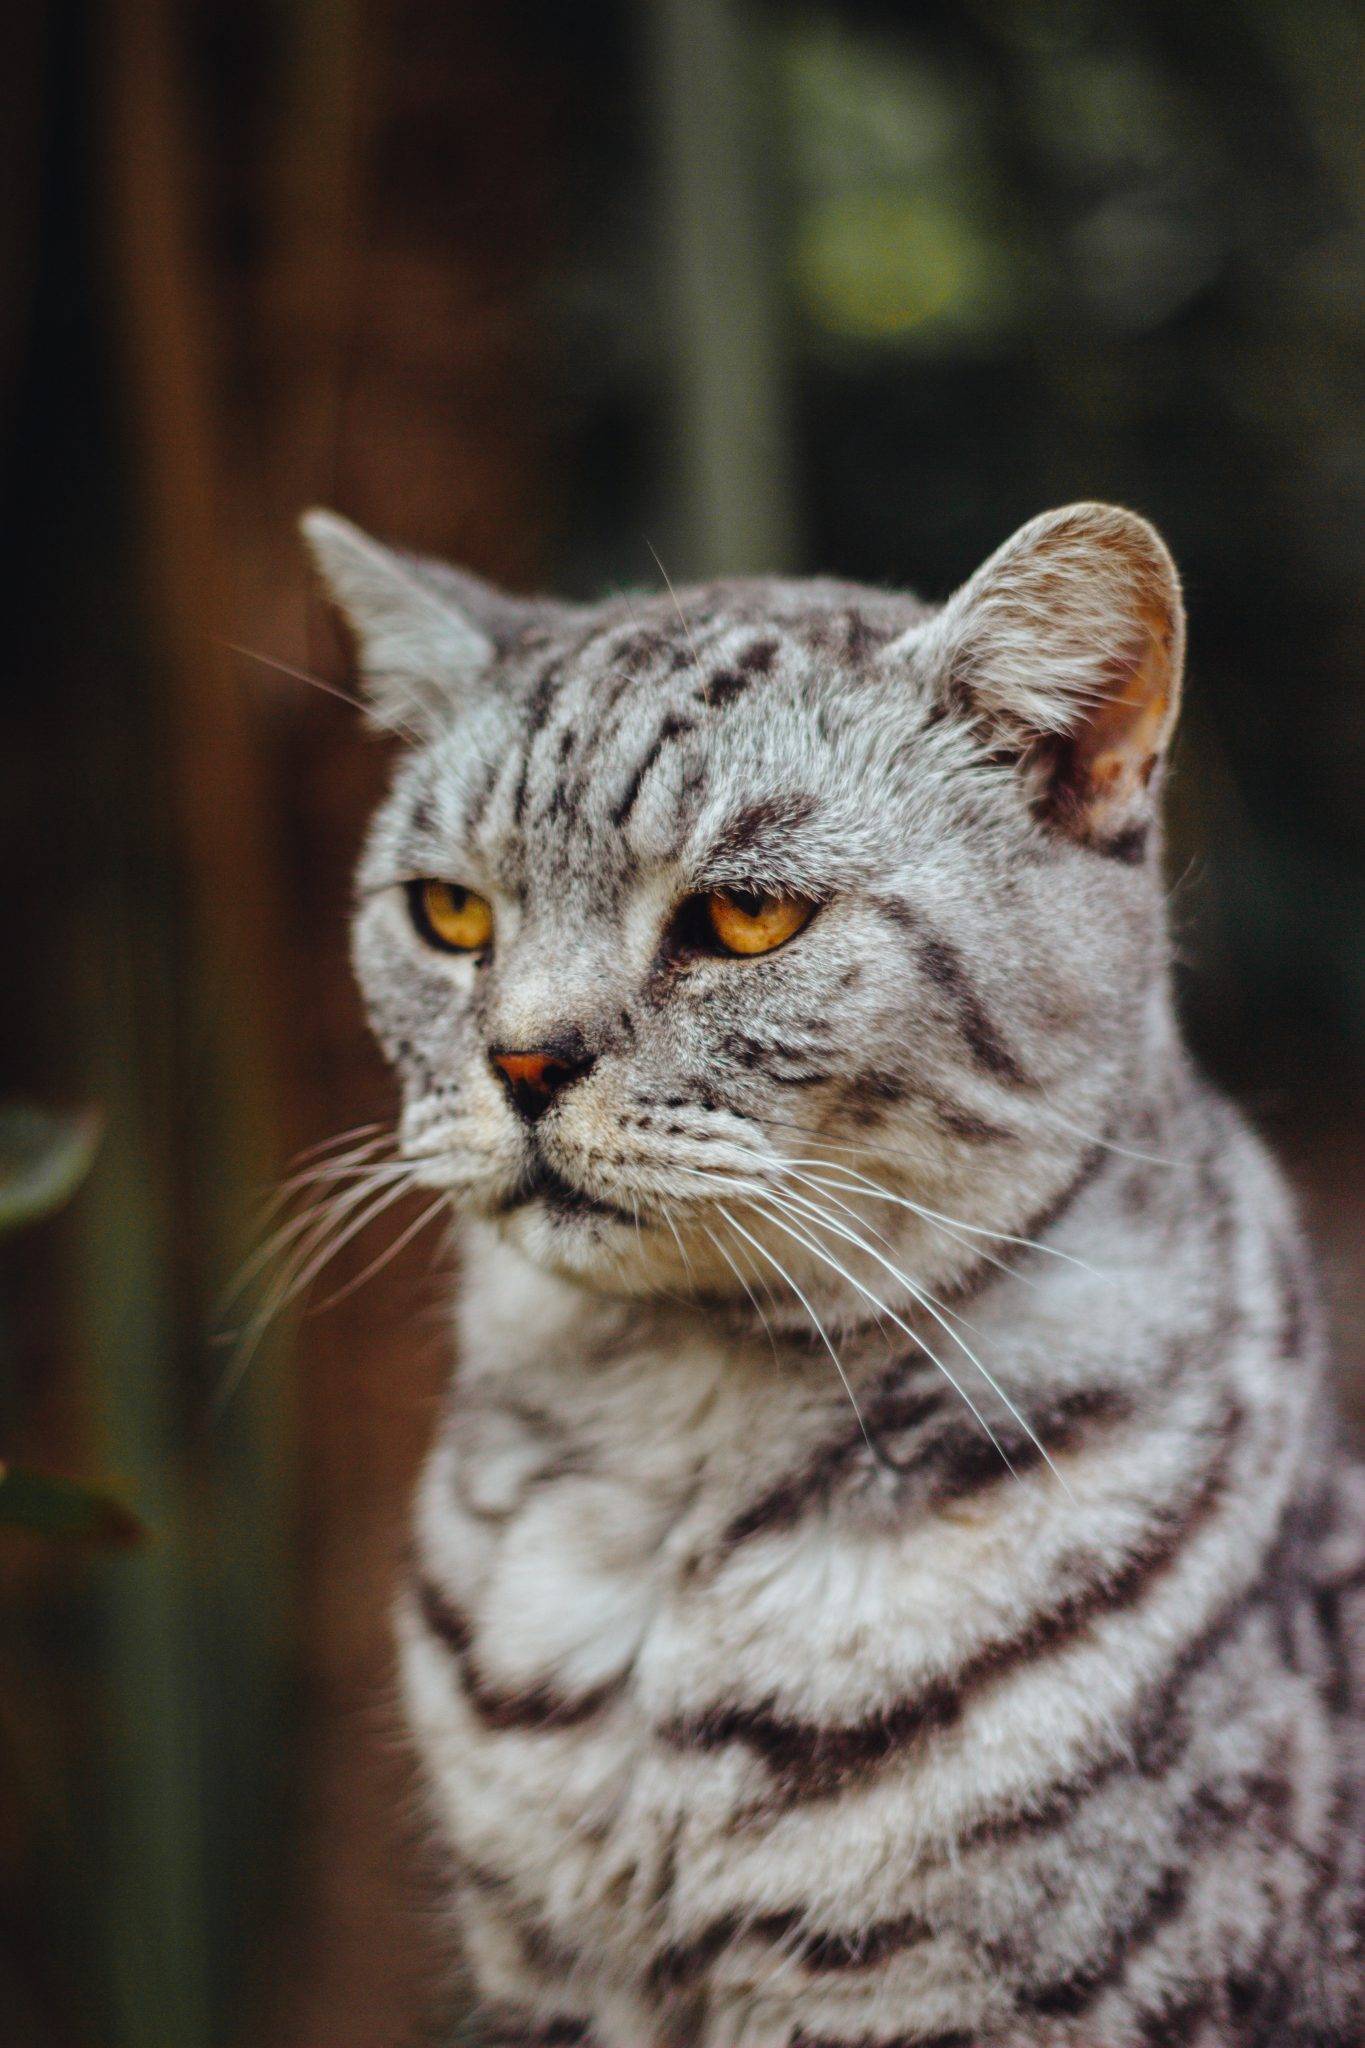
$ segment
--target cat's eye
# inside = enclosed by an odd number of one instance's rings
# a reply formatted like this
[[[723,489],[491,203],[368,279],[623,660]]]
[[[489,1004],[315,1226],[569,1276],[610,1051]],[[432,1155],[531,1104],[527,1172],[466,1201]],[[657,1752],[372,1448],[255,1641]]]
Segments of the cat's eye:
[[[714,943],[725,953],[743,956],[763,955],[781,946],[803,928],[817,907],[811,900],[794,894],[753,891],[739,888],[720,888],[709,891],[702,900],[707,929]]]
[[[407,883],[408,908],[414,926],[426,943],[438,949],[460,952],[479,952],[490,944],[493,928],[493,912],[486,899],[472,891],[439,879],[421,879]]]

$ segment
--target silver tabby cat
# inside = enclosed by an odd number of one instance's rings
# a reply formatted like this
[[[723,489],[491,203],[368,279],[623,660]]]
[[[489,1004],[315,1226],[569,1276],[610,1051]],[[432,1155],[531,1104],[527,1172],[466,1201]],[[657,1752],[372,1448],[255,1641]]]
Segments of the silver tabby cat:
[[[390,552],[324,512],[304,524],[329,591],[354,630],[374,718],[406,742],[360,867],[354,958],[376,1030],[402,1081],[401,1153],[464,1220],[458,1368],[417,1507],[411,1578],[400,1598],[402,1688],[489,2041],[619,2048],[1354,2048],[1360,2041],[1365,1685],[1365,1494],[1336,1445],[1303,1251],[1281,1177],[1236,1113],[1192,1072],[1173,1019],[1156,801],[1182,680],[1183,616],[1177,575],[1158,536],[1132,513],[1085,504],[1032,521],[942,606],[834,582],[737,581],[580,607],[509,599],[457,572]]]

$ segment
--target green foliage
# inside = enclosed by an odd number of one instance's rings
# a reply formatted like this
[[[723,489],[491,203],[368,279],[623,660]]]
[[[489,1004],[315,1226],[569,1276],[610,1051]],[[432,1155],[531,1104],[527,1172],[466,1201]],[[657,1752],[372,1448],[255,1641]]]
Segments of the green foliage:
[[[37,1221],[62,1207],[88,1173],[98,1141],[101,1119],[91,1110],[62,1116],[24,1104],[0,1104],[0,1236]]]
[[[0,1464],[0,1527],[22,1528],[44,1536],[120,1548],[138,1542],[146,1532],[138,1517],[111,1493],[57,1477],[46,1476]]]
[[[0,1236],[51,1215],[68,1201],[88,1173],[99,1138],[99,1115],[88,1111],[62,1116],[23,1103],[0,1104]],[[69,1480],[19,1469],[0,1461],[0,1527],[23,1529],[42,1536],[120,1548],[138,1542],[145,1532],[137,1516],[113,1494]]]

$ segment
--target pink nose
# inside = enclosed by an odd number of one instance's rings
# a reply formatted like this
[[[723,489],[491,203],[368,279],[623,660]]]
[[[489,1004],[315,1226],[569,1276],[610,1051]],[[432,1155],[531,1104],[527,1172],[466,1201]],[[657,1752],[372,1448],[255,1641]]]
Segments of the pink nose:
[[[524,1051],[492,1049],[489,1056],[505,1085],[512,1103],[525,1119],[532,1122],[542,1115],[561,1091],[587,1073],[593,1063],[592,1057],[574,1058],[546,1049]]]

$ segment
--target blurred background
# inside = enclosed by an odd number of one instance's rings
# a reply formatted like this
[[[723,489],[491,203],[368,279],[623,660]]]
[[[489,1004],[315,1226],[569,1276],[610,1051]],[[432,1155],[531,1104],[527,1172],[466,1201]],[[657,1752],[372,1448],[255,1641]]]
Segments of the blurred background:
[[[48,1179],[0,1250],[0,1459],[107,1487],[151,1532],[131,1547],[122,1507],[13,1515],[0,1532],[0,2035],[18,2048],[392,2048],[440,1984],[431,1905],[390,1694],[385,1608],[410,1482],[442,1375],[439,1263],[424,1238],[336,1308],[274,1331],[226,1398],[218,1296],[254,1240],[261,1200],[299,1149],[386,1112],[388,1089],[363,1035],[344,955],[350,865],[386,762],[350,709],[287,670],[345,679],[310,621],[295,515],[314,500],[511,584],[583,595],[695,572],[815,568],[943,595],[1025,517],[1080,495],[1121,499],[1160,523],[1185,571],[1192,618],[1190,703],[1173,777],[1170,879],[1188,1023],[1199,1049],[1288,1158],[1323,1253],[1347,1419],[1365,1408],[1365,699],[1361,617],[1362,11],[1339,0],[1005,0],[766,7],[746,0],[103,0],[17,0],[0,14],[0,393],[5,531],[0,1097],[103,1119],[91,1169],[72,1199],[92,1130],[8,1113],[9,1189]],[[355,1279],[401,1227],[391,1219],[340,1257],[334,1280]]]

